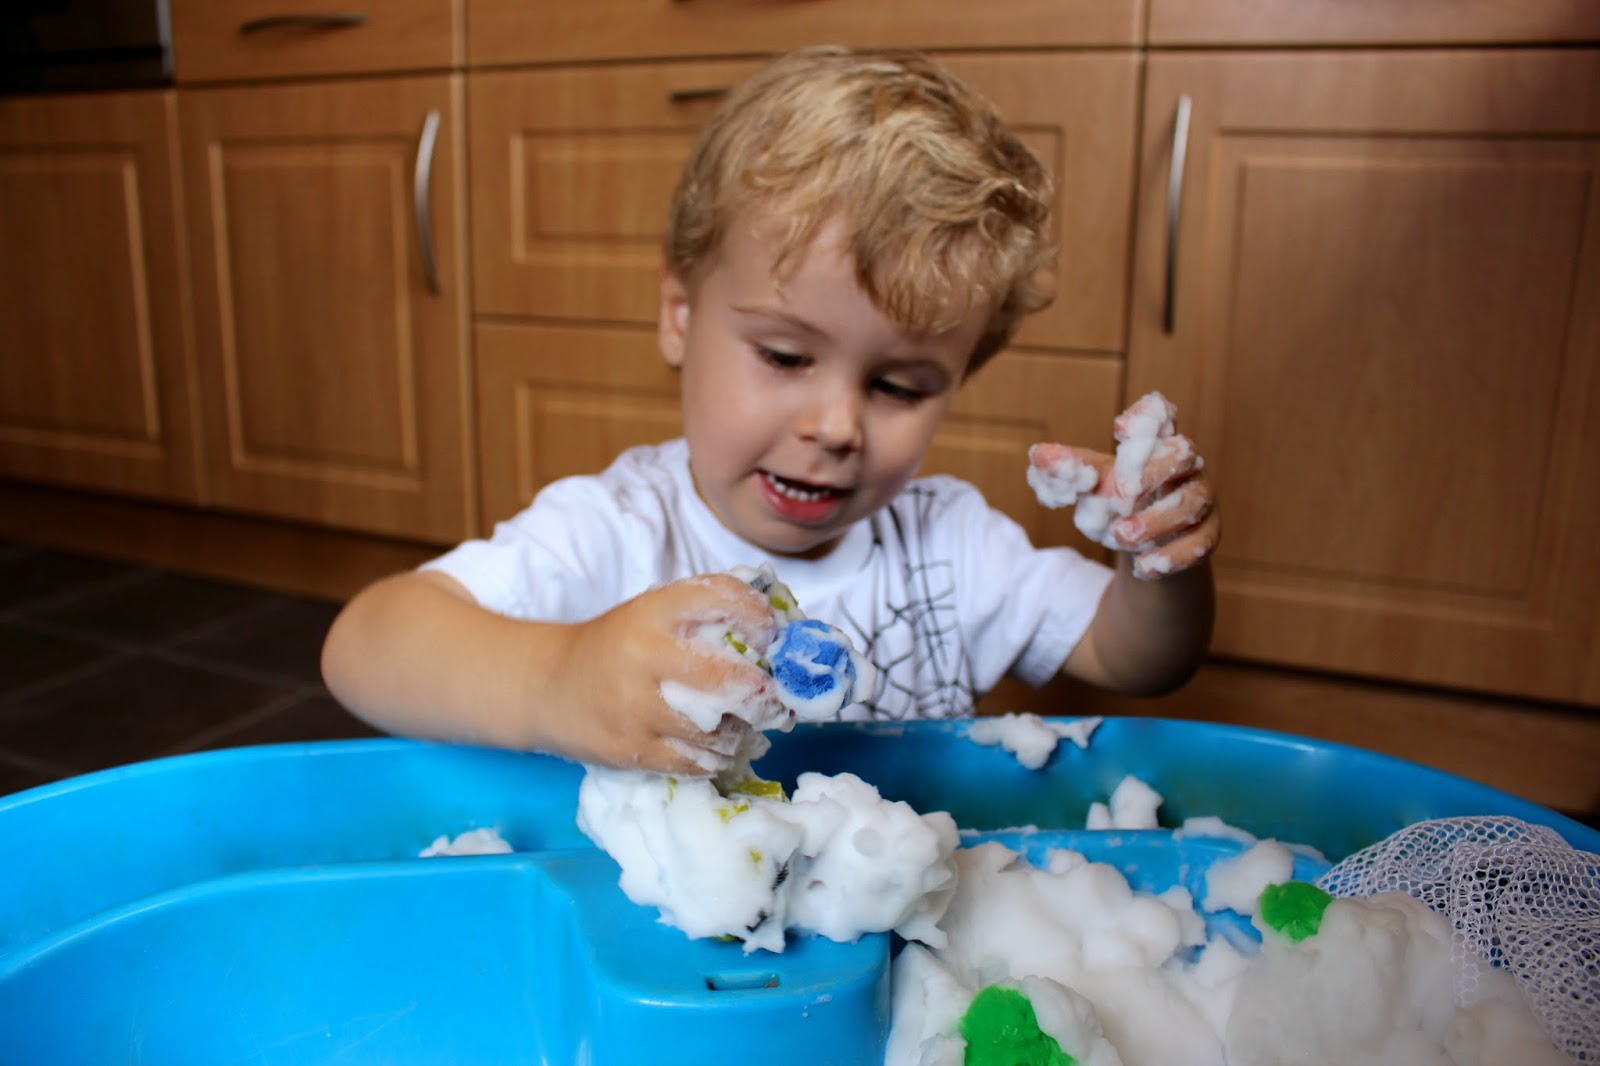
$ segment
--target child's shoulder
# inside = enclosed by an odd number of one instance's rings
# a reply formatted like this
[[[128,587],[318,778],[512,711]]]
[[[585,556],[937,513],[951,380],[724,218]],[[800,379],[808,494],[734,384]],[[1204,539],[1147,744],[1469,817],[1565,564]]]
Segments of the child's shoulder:
[[[944,474],[931,474],[914,478],[883,509],[897,524],[930,527],[947,525],[953,522],[978,522],[993,514],[997,514],[981,491],[974,484],[955,476]]]
[[[677,475],[687,471],[689,454],[686,441],[681,437],[663,442],[633,446],[620,453],[599,477],[616,482],[635,482],[659,487],[676,481]]]

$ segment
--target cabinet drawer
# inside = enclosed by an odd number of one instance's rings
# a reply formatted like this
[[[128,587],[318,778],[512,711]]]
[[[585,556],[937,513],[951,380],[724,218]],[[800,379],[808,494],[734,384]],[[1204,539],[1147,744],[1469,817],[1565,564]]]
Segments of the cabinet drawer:
[[[1139,41],[1144,0],[1005,0],[998,4],[976,4],[961,0],[755,0],[734,4],[700,0],[585,0],[581,2],[529,3],[525,0],[472,0],[467,9],[467,61],[475,66],[524,62],[682,57],[747,56],[825,42],[859,47],[900,46],[930,49],[967,48],[1134,45]]]
[[[652,324],[658,307],[661,235],[670,195],[696,134],[714,108],[717,93],[757,69],[753,61],[715,61],[469,74],[475,313]],[[1132,199],[1139,61],[1133,53],[1093,52],[1064,55],[989,53],[945,57],[951,69],[988,95],[1055,175],[1058,195],[1055,237],[1062,248],[1055,304],[1024,323],[1020,344],[1118,353],[1124,345],[1125,283]]]
[[[1600,4],[1559,0],[1410,0],[1400,3],[1352,3],[1335,0],[1150,0],[1148,43],[1154,46],[1285,45],[1409,45],[1591,42],[1600,39]]]
[[[171,0],[171,16],[175,77],[181,83],[320,75],[444,69],[460,65],[460,0],[386,0],[370,3],[335,0]]]

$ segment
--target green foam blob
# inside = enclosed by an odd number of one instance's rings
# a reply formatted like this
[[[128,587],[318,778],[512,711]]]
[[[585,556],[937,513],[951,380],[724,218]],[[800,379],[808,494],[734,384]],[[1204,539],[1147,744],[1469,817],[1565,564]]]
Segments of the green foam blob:
[[[1290,881],[1281,884],[1269,885],[1262,892],[1259,899],[1260,918],[1268,927],[1293,942],[1298,942],[1317,933],[1325,910],[1334,897],[1308,882]]]
[[[959,1030],[966,1043],[965,1066],[1073,1066],[1076,1060],[1060,1048],[1058,1042],[1040,1029],[1033,1006],[1024,994],[1013,988],[991,984],[978,992],[959,1024]]]

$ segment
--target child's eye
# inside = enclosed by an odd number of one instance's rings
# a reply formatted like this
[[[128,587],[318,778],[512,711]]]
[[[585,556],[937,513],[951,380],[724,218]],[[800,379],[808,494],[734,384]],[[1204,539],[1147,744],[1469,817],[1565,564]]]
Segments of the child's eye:
[[[782,351],[762,346],[757,346],[757,352],[760,358],[770,365],[780,369],[798,369],[804,367],[807,362],[806,357],[795,353]]]
[[[877,378],[872,383],[873,390],[888,399],[905,404],[914,404],[923,400],[926,395],[921,389],[902,384],[886,378]]]

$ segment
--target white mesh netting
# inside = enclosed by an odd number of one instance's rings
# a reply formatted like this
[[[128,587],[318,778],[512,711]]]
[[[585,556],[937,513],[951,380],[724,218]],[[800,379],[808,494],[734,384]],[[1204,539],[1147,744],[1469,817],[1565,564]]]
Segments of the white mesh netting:
[[[1495,965],[1513,974],[1553,1045],[1579,1064],[1600,1064],[1600,855],[1574,849],[1554,830],[1506,817],[1478,817],[1422,821],[1340,861],[1316,882],[1333,896],[1366,898],[1390,890],[1409,894],[1450,919],[1453,931],[1452,956],[1457,1006],[1472,1007],[1485,971]]]

